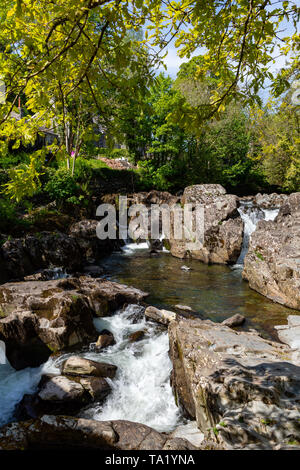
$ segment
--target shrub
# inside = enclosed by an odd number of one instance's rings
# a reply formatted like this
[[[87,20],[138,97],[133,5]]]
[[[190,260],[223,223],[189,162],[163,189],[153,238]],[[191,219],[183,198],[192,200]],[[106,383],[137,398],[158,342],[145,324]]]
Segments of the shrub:
[[[120,148],[116,148],[112,149],[108,148],[100,148],[98,151],[99,155],[101,155],[107,158],[115,159],[120,158],[124,158],[131,159],[131,156],[129,151],[127,150],[129,149]]]
[[[48,170],[49,177],[48,181],[45,186],[45,190],[49,195],[52,199],[59,203],[67,200],[72,197],[77,196],[78,192],[78,187],[75,179],[68,170],[60,168],[57,171],[53,170]]]
[[[25,152],[18,152],[16,153],[8,153],[4,155],[1,155],[0,162],[0,168],[2,169],[6,169],[18,166],[21,162],[22,163],[28,164],[30,160],[30,156]]]
[[[11,200],[5,199],[0,199],[0,232],[5,233],[11,233],[18,232],[26,228],[29,224],[29,222],[24,220],[20,219],[17,213],[16,206]]]
[[[141,186],[146,189],[150,189],[154,188],[158,190],[165,191],[170,191],[179,189],[182,185],[184,170],[182,162],[178,161],[172,161],[165,164],[157,168],[157,166],[151,161],[141,161],[138,163],[139,169],[139,173],[141,180]]]

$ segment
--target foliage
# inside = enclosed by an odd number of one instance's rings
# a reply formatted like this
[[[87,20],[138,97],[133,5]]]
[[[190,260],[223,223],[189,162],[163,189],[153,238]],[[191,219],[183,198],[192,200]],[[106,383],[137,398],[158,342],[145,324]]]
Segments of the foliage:
[[[266,179],[271,185],[276,186],[282,190],[287,191],[300,191],[300,136],[299,113],[296,107],[285,101],[277,108],[274,102],[269,103],[265,112],[258,110],[252,113],[252,119],[254,131],[257,137],[257,146],[253,150],[251,157],[258,163]]]
[[[11,203],[11,201],[3,199],[0,199],[0,221],[1,231],[5,232],[10,224],[17,218],[16,211],[15,205]]]
[[[192,0],[165,2],[158,0],[135,1],[117,0],[44,0],[2,0],[0,7],[0,75],[7,85],[6,102],[0,106],[0,155],[8,155],[9,150],[15,151],[34,146],[37,136],[45,126],[58,133],[59,139],[48,148],[31,154],[29,161],[16,161],[17,167],[9,170],[10,180],[5,186],[6,194],[17,201],[32,196],[41,190],[47,152],[66,169],[52,175],[46,186],[48,194],[58,200],[81,197],[76,180],[85,178],[87,183],[95,166],[80,162],[81,157],[91,157],[99,134],[105,132],[108,142],[125,143],[130,157],[135,163],[140,160],[141,173],[147,182],[162,188],[174,189],[188,182],[220,182],[237,191],[242,187],[256,187],[267,183],[289,191],[299,188],[299,128],[292,109],[281,107],[260,119],[261,130],[248,126],[250,107],[262,105],[259,93],[267,80],[276,97],[281,95],[291,86],[291,79],[297,72],[297,52],[299,48],[299,36],[297,32],[284,36],[281,29],[286,21],[291,31],[295,26],[299,12],[293,0],[272,3],[264,0],[200,1]],[[174,37],[180,56],[188,58],[198,49],[201,54],[182,66],[176,82],[162,75],[155,78],[155,66],[162,63],[161,54]],[[288,63],[276,76],[270,69],[275,52],[288,58]],[[21,98],[24,116],[18,116],[17,102]],[[3,158],[2,165],[11,167],[10,156]],[[140,31],[145,27],[145,37]]]
[[[153,187],[159,190],[166,191],[176,191],[182,187],[183,175],[184,170],[183,166],[180,162],[175,160],[158,167],[151,161],[140,161],[138,164],[139,168],[138,172],[140,176],[141,180],[141,184],[143,189],[152,189]]]
[[[45,157],[45,149],[43,149],[34,153],[30,156],[30,163],[9,170],[10,181],[3,185],[5,194],[12,199],[14,199],[19,202],[26,197],[30,197],[37,193],[41,187],[40,176],[42,175],[41,166],[41,159]]]
[[[213,115],[217,116],[232,99],[236,99],[245,105],[257,103],[261,104],[259,90],[263,88],[265,82],[269,80],[280,93],[291,85],[282,71],[278,75],[278,79],[270,70],[276,46],[278,55],[290,56],[290,66],[295,68],[298,61],[299,37],[297,30],[297,22],[299,15],[299,10],[293,0],[272,3],[264,0],[235,0],[223,2],[215,1],[202,2],[185,0],[186,1],[173,1],[167,4],[164,9],[164,15],[157,14],[156,18],[159,24],[154,27],[154,36],[157,45],[167,40],[165,31],[162,27],[163,23],[170,34],[174,33],[176,37],[175,45],[179,48],[179,56],[190,58],[191,54],[199,49],[203,51],[201,63],[196,67],[194,78],[200,81],[209,75],[217,78],[219,86],[209,94],[207,112],[203,115],[203,119],[210,119]],[[286,21],[293,32],[288,35],[282,23]]]
[[[9,152],[3,155],[1,155],[0,160],[0,168],[3,169],[8,169],[17,166],[22,163],[26,163],[27,165],[30,161],[30,159],[29,154],[23,151],[19,151],[17,152]]]
[[[66,169],[62,169],[56,170],[49,170],[49,179],[44,189],[49,195],[51,199],[56,201],[61,202],[77,195],[78,193],[78,187],[74,178]]]

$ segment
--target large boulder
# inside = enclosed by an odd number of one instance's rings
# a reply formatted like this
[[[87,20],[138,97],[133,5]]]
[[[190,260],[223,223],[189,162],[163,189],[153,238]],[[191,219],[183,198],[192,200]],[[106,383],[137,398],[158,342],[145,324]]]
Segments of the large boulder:
[[[100,377],[56,376],[53,377],[43,376],[38,386],[37,392],[32,395],[26,394],[16,408],[15,415],[18,420],[24,420],[34,418],[38,418],[45,414],[66,414],[70,415],[77,414],[83,407],[92,402],[97,401],[97,404],[101,403],[106,397],[110,393],[111,389],[108,383],[105,379]]]
[[[168,204],[172,205],[180,200],[180,198],[171,194],[168,192],[153,190],[149,192],[144,192],[136,193],[129,197],[129,204],[143,204],[149,207],[153,204],[161,205],[164,204]]]
[[[248,253],[245,258],[243,275],[244,279],[248,281],[251,288],[259,292],[274,301],[295,309],[300,309],[300,193],[294,193],[288,197],[285,204],[281,206],[279,213],[274,221],[262,221],[258,222],[256,229],[251,236]]]
[[[23,238],[16,238],[6,241],[0,249],[0,259],[1,265],[0,282],[5,282],[11,279],[19,279],[42,268],[49,268],[49,266],[63,266],[72,270],[79,269],[83,261],[84,254],[80,251],[76,239],[60,232],[42,232],[34,235],[28,235]]]
[[[300,361],[300,315],[288,315],[288,321],[287,325],[274,326],[276,327],[279,340],[286,344],[292,349],[293,353],[293,361]]]
[[[115,249],[119,248],[119,240],[109,240],[111,239],[100,240],[97,236],[96,229],[99,222],[98,220],[90,219],[85,219],[73,224],[70,228],[70,235],[75,238],[78,245],[81,253],[84,253],[84,259],[97,259],[101,258],[111,252]]]
[[[243,223],[238,211],[238,200],[237,196],[227,194],[224,188],[220,185],[208,184],[210,185],[198,185],[186,187],[182,199],[182,204],[200,204],[204,209],[204,243],[192,250],[188,249],[188,242],[192,241],[184,237],[181,239],[175,239],[171,229],[171,236],[169,240],[171,255],[181,258],[190,257],[201,260],[203,263],[232,264],[236,262],[239,256],[241,250],[243,239]],[[193,240],[195,243],[199,240]],[[173,227],[173,220],[171,224]]]
[[[168,450],[175,448],[178,450],[197,450],[194,446],[185,439],[173,438],[167,434],[160,433],[145,425],[126,421],[109,421],[103,422],[99,421],[62,416],[44,415],[41,419],[9,424],[0,430],[0,450],[42,450],[46,449],[63,450],[91,450],[95,449],[100,450]]]
[[[8,283],[0,286],[0,340],[5,341],[7,358],[13,367],[20,369],[27,366],[35,367],[46,361],[51,353],[59,351],[96,340],[97,333],[93,323],[93,317],[109,315],[126,303],[139,303],[147,294],[137,289],[102,279],[93,279],[89,277],[79,277],[60,280]]]
[[[153,306],[148,306],[145,310],[144,314],[147,319],[165,325],[167,325],[172,321],[176,319],[176,313],[174,312],[162,309],[159,309]]]
[[[243,448],[248,449],[253,447],[271,449],[300,440],[299,415],[300,372],[299,362],[294,365],[292,352],[284,345],[265,340],[255,333],[249,332],[237,332],[225,326],[208,321],[182,319],[169,325],[170,351],[173,364],[172,385],[177,399],[190,417],[197,420],[198,427],[205,435],[226,449],[231,448]]]
[[[288,196],[289,195],[273,193],[271,194],[264,194],[258,193],[253,199],[254,204],[258,206],[263,209],[270,209],[279,208],[284,204],[287,202]]]
[[[86,263],[90,259],[98,259],[112,252],[115,248],[119,246],[119,240],[98,240],[96,233],[96,227],[99,221],[86,219],[71,225],[69,234],[63,233],[59,231],[44,231],[34,234],[29,234],[22,238],[14,238],[6,241],[0,248],[0,262],[1,266],[0,275],[0,282],[5,282],[16,279],[22,279],[23,277],[43,268],[47,269],[51,266],[62,266],[66,269],[73,271],[80,270]]]

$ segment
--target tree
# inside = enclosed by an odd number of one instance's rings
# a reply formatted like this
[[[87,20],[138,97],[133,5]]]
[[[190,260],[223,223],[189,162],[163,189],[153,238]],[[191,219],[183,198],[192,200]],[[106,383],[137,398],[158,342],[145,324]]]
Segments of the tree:
[[[271,82],[280,94],[290,85],[281,71],[278,78],[271,72],[270,67],[274,60],[274,55],[289,56],[290,67],[296,67],[298,62],[299,40],[300,36],[297,30],[297,21],[299,17],[299,9],[295,1],[249,0],[233,0],[227,1],[211,0],[203,2],[195,0],[187,1],[175,1],[168,3],[164,14],[157,13],[156,21],[161,25],[155,29],[156,44],[164,44],[167,35],[162,27],[164,23],[169,34],[173,33],[176,37],[176,45],[179,49],[180,56],[189,58],[191,54],[200,48],[204,51],[202,55],[202,62],[196,70],[195,78],[203,78],[210,74],[219,78],[219,86],[212,97],[205,119],[209,119],[223,109],[225,105],[234,98],[245,104],[254,103],[262,104],[258,93],[264,86],[267,80]],[[294,33],[285,32],[286,24],[294,28]]]
[[[128,6],[121,2],[95,1],[66,1],[50,2],[28,1],[16,2],[7,0],[0,9],[3,19],[3,27],[0,34],[0,41],[8,45],[0,56],[0,71],[7,85],[7,103],[0,108],[0,130],[4,152],[9,138],[13,137],[16,145],[32,143],[40,126],[55,127],[61,135],[60,144],[51,150],[65,155],[68,167],[70,167],[70,156],[73,156],[72,172],[74,172],[75,161],[84,140],[91,138],[96,118],[97,125],[113,126],[114,111],[133,96],[137,99],[142,96],[146,86],[153,76],[149,68],[149,62],[146,49],[138,35],[128,33],[128,28],[135,29],[131,22],[137,15],[130,16]],[[15,122],[11,114],[21,93],[24,97],[24,105],[31,115]],[[11,184],[8,189],[13,197],[14,189]],[[32,156],[32,160],[40,157],[40,153]]]
[[[58,82],[62,90],[61,97],[65,103],[59,108],[66,116],[76,110],[77,121],[82,114],[83,103],[92,103],[103,120],[107,114],[106,122],[112,123],[113,112],[106,113],[109,107],[126,106],[132,96],[141,98],[154,76],[150,66],[160,62],[158,56],[175,37],[180,56],[189,58],[191,54],[199,48],[204,51],[193,72],[193,81],[189,79],[182,101],[183,116],[187,116],[194,130],[213,117],[219,118],[230,101],[246,104],[261,103],[259,93],[268,79],[278,95],[290,85],[285,69],[277,77],[269,70],[276,50],[282,55],[290,56],[289,70],[296,67],[299,44],[299,34],[295,33],[283,38],[281,31],[284,21],[296,27],[299,10],[293,0],[278,1],[266,0],[210,0],[206,1],[192,0],[165,2],[158,0],[56,0],[2,0],[0,7],[1,28],[0,33],[0,75],[5,81],[7,89],[7,103],[0,108],[0,140],[3,153],[9,139],[26,144],[32,142],[40,124],[48,124],[54,107],[58,108],[59,99],[55,90]],[[25,97],[25,106],[33,113],[38,113],[39,119],[22,119],[17,122],[12,120],[11,116],[21,95]],[[191,98],[197,94],[199,84],[213,79],[214,84],[206,89],[206,102],[193,106],[188,99],[188,92]],[[146,30],[144,39],[128,34],[129,31],[140,31],[143,26]],[[62,120],[56,116],[56,120],[63,126]],[[72,120],[70,116],[65,120],[65,124]],[[56,105],[50,98],[54,94]],[[161,146],[162,140],[160,136],[157,140]],[[128,145],[135,144],[129,138]]]
[[[284,191],[300,191],[300,128],[299,113],[297,109],[290,101],[289,96],[280,103],[277,103],[270,99],[265,111],[255,109],[252,114],[252,121],[257,140],[257,145],[251,154],[251,158],[258,163],[269,184],[274,186]]]

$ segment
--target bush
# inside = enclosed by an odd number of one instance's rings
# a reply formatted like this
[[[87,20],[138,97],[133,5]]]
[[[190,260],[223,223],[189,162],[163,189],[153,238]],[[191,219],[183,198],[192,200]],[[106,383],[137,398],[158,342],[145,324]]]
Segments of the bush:
[[[66,201],[70,198],[75,196],[76,197],[78,193],[78,187],[75,179],[68,170],[60,168],[56,171],[52,169],[48,170],[49,179],[45,186],[44,190],[48,193],[51,199],[59,203],[63,201]]]
[[[112,149],[108,148],[100,148],[98,151],[99,155],[101,155],[106,158],[117,159],[121,158],[125,158],[130,160],[132,156],[131,156],[129,151],[127,150],[129,149],[120,148],[116,148]]]
[[[180,189],[183,183],[184,166],[181,161],[172,161],[158,167],[151,161],[142,161],[138,162],[139,172],[138,170],[141,180],[141,186],[145,189],[155,189],[163,191],[174,191]]]
[[[0,160],[0,169],[7,169],[18,166],[19,164],[23,163],[28,164],[30,160],[30,156],[26,153],[24,152],[18,152],[16,153],[9,153],[5,155],[1,155]]]
[[[11,200],[5,199],[0,199],[0,231],[3,233],[18,233],[24,229],[29,225],[29,222],[24,220],[20,219],[18,215],[16,206]]]

